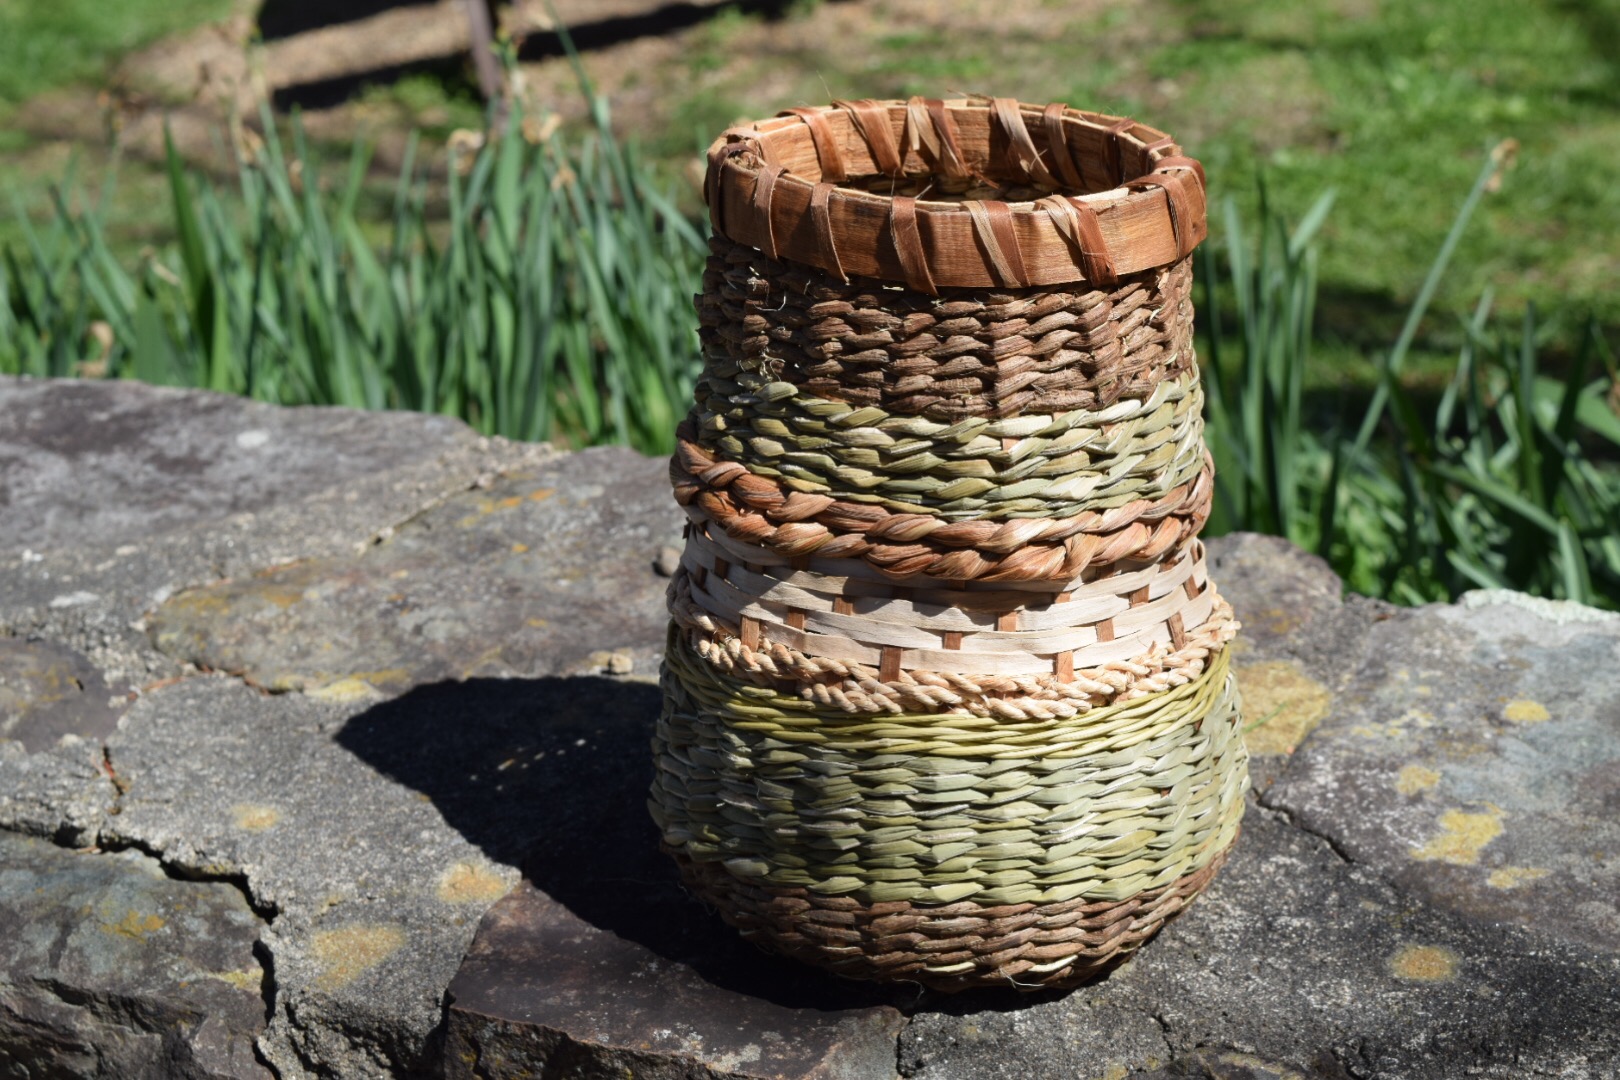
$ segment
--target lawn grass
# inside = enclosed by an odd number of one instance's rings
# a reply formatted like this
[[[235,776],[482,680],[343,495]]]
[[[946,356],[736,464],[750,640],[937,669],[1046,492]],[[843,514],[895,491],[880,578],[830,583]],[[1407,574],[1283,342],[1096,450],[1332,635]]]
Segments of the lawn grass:
[[[1620,60],[1605,45],[1620,25],[1620,6],[1528,0],[1387,4],[1338,15],[1281,0],[1188,0],[1177,7],[1195,33],[1186,42],[1161,49],[1149,60],[1152,73],[1182,86],[1174,113],[1199,108],[1227,119],[1203,141],[1217,181],[1241,193],[1241,176],[1264,169],[1275,204],[1296,213],[1326,188],[1338,190],[1340,206],[1324,230],[1322,278],[1329,294],[1406,297],[1436,246],[1487,146],[1506,137],[1518,142],[1517,165],[1481,207],[1479,225],[1465,237],[1439,298],[1443,310],[1462,311],[1489,286],[1509,310],[1533,302],[1545,310],[1590,309],[1612,325],[1620,324],[1620,297],[1612,288],[1620,258],[1611,230],[1620,216],[1620,188],[1600,178],[1620,159]],[[1266,116],[1300,107],[1303,121],[1291,139],[1267,146]],[[1263,109],[1244,109],[1258,86]]]
[[[601,82],[650,106],[621,114],[621,129],[646,136],[655,155],[677,164],[731,120],[831,98],[979,92],[1072,103],[1140,118],[1172,132],[1208,166],[1213,195],[1234,195],[1247,216],[1259,215],[1256,178],[1263,174],[1272,208],[1298,216],[1326,189],[1338,192],[1322,241],[1322,333],[1357,382],[1371,376],[1363,352],[1392,337],[1489,146],[1516,139],[1517,162],[1479,209],[1420,339],[1420,355],[1449,356],[1461,339],[1460,321],[1487,286],[1503,311],[1555,311],[1553,359],[1571,350],[1587,314],[1620,328],[1619,187],[1610,178],[1620,154],[1620,3],[1553,0],[1415,0],[1171,0],[925,4],[917,0],[872,0],[856,4],[820,4],[777,22],[731,12],[684,36],[677,54],[625,74],[617,54],[589,58]]]
[[[0,120],[7,108],[45,92],[78,82],[93,83],[103,80],[118,57],[165,35],[228,16],[233,8],[233,0],[0,0]]]
[[[1322,231],[1322,342],[1311,382],[1369,387],[1376,371],[1368,351],[1390,340],[1487,147],[1509,137],[1519,144],[1517,164],[1480,208],[1419,340],[1413,370],[1440,372],[1461,339],[1462,318],[1487,286],[1504,312],[1534,304],[1550,318],[1551,361],[1569,353],[1587,314],[1620,329],[1620,244],[1613,240],[1620,190],[1609,178],[1620,155],[1620,1],[1420,0],[1408,4],[1367,0],[1010,0],[934,5],[918,0],[862,0],[858,3],[801,3],[775,22],[730,8],[662,43],[633,43],[585,57],[594,77],[617,99],[620,132],[642,139],[664,175],[689,178],[692,158],[711,135],[735,119],[835,97],[986,92],[1058,100],[1133,115],[1173,132],[1207,164],[1213,196],[1234,195],[1246,216],[1258,217],[1256,175],[1264,176],[1272,208],[1297,216],[1325,189],[1337,191],[1335,210]],[[231,0],[0,2],[0,114],[49,88],[102,78],[119,53],[167,32],[224,15]],[[366,92],[353,108],[387,128],[416,127],[435,140],[477,118],[466,88],[420,75]],[[48,186],[66,155],[27,137],[0,135],[0,182],[37,215],[49,212]],[[133,161],[106,219],[113,245],[134,249],[147,242],[153,224],[145,192],[161,180],[159,170]],[[566,103],[573,77],[560,62],[540,66],[541,97]],[[93,181],[112,161],[87,149],[83,171]],[[15,239],[15,229],[0,223],[0,238]]]
[[[113,193],[102,214],[112,243],[130,255],[168,238],[167,183],[161,163],[126,158],[103,139],[85,143],[28,131],[38,123],[24,123],[27,107],[54,92],[79,91],[83,99],[68,106],[87,116],[103,108],[94,93],[105,84],[122,57],[164,37],[228,17],[239,4],[233,0],[0,0],[0,192],[0,246],[20,243],[24,237],[13,212],[18,206],[39,221],[51,216],[53,189],[66,186],[96,200],[104,189]]]

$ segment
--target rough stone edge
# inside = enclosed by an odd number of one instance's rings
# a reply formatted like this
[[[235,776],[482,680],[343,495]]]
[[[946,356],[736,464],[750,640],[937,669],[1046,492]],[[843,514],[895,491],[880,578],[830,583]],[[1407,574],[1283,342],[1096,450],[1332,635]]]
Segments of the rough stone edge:
[[[1474,610],[1494,606],[1512,606],[1533,614],[1542,619],[1560,626],[1575,624],[1607,624],[1620,620],[1620,612],[1608,611],[1570,600],[1542,598],[1511,590],[1494,588],[1474,590],[1464,593],[1454,604],[1441,606]]]

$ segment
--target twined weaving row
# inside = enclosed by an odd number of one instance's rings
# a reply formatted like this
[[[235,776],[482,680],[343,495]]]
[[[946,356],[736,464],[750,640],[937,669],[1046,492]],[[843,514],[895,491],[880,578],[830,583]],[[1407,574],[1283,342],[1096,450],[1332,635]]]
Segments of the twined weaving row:
[[[1121,400],[1147,397],[1159,383],[1194,370],[1190,259],[1137,274],[1103,290],[1084,286],[1046,290],[946,290],[942,297],[859,278],[847,282],[808,266],[769,259],[753,248],[715,236],[698,306],[701,339],[709,378],[723,381],[745,372],[795,384],[808,395],[943,421],[1106,408]]]
[[[896,717],[849,717],[820,710],[808,702],[726,680],[676,638],[667,659],[665,705],[654,739],[658,767],[650,806],[666,843],[696,861],[719,862],[737,878],[877,903],[1051,904],[1079,899],[1116,901],[1169,885],[1211,863],[1236,835],[1247,781],[1235,693],[1223,652],[1201,677],[1181,687],[1066,719],[1017,722],[947,712]]]
[[[969,901],[947,904],[912,904],[901,900],[867,904],[848,896],[822,896],[801,888],[772,886],[733,876],[722,863],[697,861],[669,848],[690,888],[712,900],[723,918],[749,939],[787,955],[855,979],[904,980],[947,991],[997,984],[1025,990],[1070,985],[1094,977],[1121,962],[1202,891],[1230,854],[1228,846],[1203,867],[1160,889],[1144,891],[1122,901],[1073,900],[1050,904],[985,905]]]
[[[786,489],[952,520],[1070,517],[1084,510],[1107,510],[1139,499],[1156,500],[1193,479],[1203,464],[1202,397],[1195,372],[1161,382],[1144,398],[1122,400],[1102,409],[1081,409],[1053,415],[1028,413],[1012,418],[969,417],[946,423],[802,394],[794,384],[743,372],[733,380],[701,379],[694,418],[700,443],[717,457],[743,464],[753,473],[780,479]]]
[[[677,584],[671,592],[672,622],[701,657],[726,675],[756,686],[772,687],[844,713],[899,713],[933,711],[955,711],[1014,720],[1070,717],[1113,700],[1124,701],[1185,684],[1201,674],[1210,658],[1234,637],[1239,626],[1229,605],[1219,599],[1210,619],[1187,633],[1185,643],[1175,649],[1158,647],[1141,656],[1075,669],[1072,673],[1030,676],[966,675],[953,671],[903,668],[890,678],[878,667],[805,654],[780,643],[768,641],[756,648],[692,603]]]

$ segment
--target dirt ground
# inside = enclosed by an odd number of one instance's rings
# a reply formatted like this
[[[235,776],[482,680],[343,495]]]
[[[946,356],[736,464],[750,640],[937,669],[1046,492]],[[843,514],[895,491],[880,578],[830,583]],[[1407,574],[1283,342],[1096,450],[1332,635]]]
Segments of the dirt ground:
[[[698,151],[710,135],[735,120],[840,97],[1015,93],[1027,100],[1061,100],[1105,111],[1138,111],[1193,146],[1200,134],[1231,121],[1216,110],[1184,107],[1177,80],[1152,76],[1142,59],[1148,46],[1164,42],[1159,10],[1169,0],[977,0],[824,0],[820,2],[662,5],[656,0],[618,0],[605,4],[558,4],[581,49],[584,71],[612,105],[616,128],[641,138],[661,158]],[[328,75],[346,64],[363,74],[367,28],[352,23],[348,35],[321,32],[255,46],[252,39],[257,0],[242,0],[231,19],[158,42],[124,59],[107,89],[67,88],[30,101],[18,110],[12,122],[36,141],[29,153],[54,159],[50,143],[115,146],[123,155],[156,160],[161,154],[165,121],[185,155],[203,164],[224,165],[221,125],[234,112],[255,123],[261,102],[274,98],[300,102],[298,88],[284,86],[300,70]],[[533,108],[577,121],[587,110],[574,70],[551,33],[543,6],[531,0],[506,13],[520,36],[521,91]],[[379,143],[379,169],[395,165],[407,131],[422,119],[369,95],[323,105],[319,88],[301,108],[305,127],[319,139],[342,142],[364,130]],[[452,2],[401,9],[393,23],[369,31],[395,38],[408,25],[442,58],[374,73],[379,81],[409,70],[455,71],[459,21]],[[1270,106],[1266,138],[1281,144],[1311,140],[1311,102],[1293,95]],[[353,60],[331,54],[356,47]]]
[[[1295,220],[1327,189],[1340,196],[1323,233],[1324,316],[1350,341],[1388,343],[1488,145],[1510,135],[1524,146],[1511,190],[1483,207],[1442,287],[1442,307],[1468,311],[1488,284],[1508,308],[1570,306],[1572,327],[1588,308],[1618,326],[1611,280],[1620,252],[1599,242],[1613,194],[1585,197],[1588,179],[1620,136],[1620,114],[1600,110],[1524,71],[1499,86],[1519,47],[1511,34],[1486,35],[1500,56],[1457,45],[1446,67],[1417,47],[1393,57],[1391,39],[1352,30],[1396,23],[1397,6],[1376,0],[1267,1],[1224,7],[1173,0],[552,0],[580,49],[584,72],[611,105],[614,124],[671,172],[684,172],[693,209],[703,147],[731,122],[837,98],[1006,94],[1132,116],[1171,133],[1208,167],[1212,188],[1235,198],[1248,221],[1258,220],[1255,175],[1266,174],[1275,205]],[[237,0],[230,19],[162,40],[126,57],[103,89],[72,87],[43,94],[10,111],[0,135],[4,182],[43,214],[49,189],[77,158],[81,176],[98,177],[122,161],[117,200],[107,211],[109,234],[123,247],[163,238],[161,165],[166,124],[185,157],[228,178],[234,160],[227,121],[234,115],[254,127],[263,104],[300,109],[303,128],[336,159],[361,134],[375,147],[373,170],[380,191],[397,175],[411,131],[423,134],[417,161],[442,168],[449,139],[482,123],[461,0],[387,6],[387,0]],[[520,62],[517,90],[533,115],[580,122],[588,106],[542,0],[516,0],[499,8]],[[272,2],[320,13],[360,3],[365,18],[256,42],[254,23]],[[1582,126],[1536,123],[1537,103],[1584,117]],[[1542,30],[1576,33],[1564,8],[1542,7]],[[1568,77],[1600,90],[1608,84],[1577,65]],[[1570,64],[1603,64],[1573,48],[1554,54]]]

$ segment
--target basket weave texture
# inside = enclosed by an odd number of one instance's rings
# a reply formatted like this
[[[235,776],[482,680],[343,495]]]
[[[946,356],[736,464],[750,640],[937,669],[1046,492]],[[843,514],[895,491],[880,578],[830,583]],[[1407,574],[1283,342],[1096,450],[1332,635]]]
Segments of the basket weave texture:
[[[1228,646],[1238,626],[1209,578],[1198,533],[1209,513],[1214,474],[1202,438],[1202,394],[1192,342],[1191,251],[1205,233],[1203,170],[1162,133],[1124,118],[1000,99],[837,102],[726,131],[710,151],[706,191],[714,233],[698,313],[705,365],[670,465],[674,495],[687,516],[686,548],[674,579],[650,810],[688,886],[758,943],[850,977],[915,981],[935,988],[1072,986],[1118,963],[1207,886],[1237,837],[1248,776]]]

